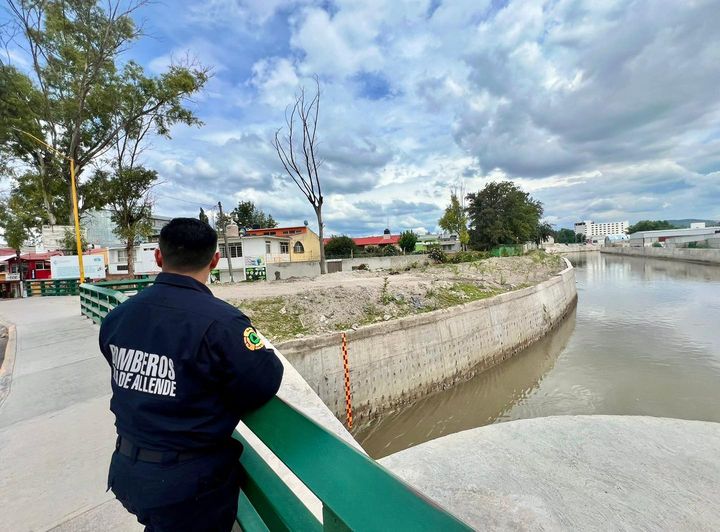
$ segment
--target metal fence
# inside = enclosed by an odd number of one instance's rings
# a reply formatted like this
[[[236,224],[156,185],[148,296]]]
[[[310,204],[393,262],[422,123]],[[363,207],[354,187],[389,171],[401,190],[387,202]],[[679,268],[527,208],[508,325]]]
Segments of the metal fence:
[[[76,279],[70,279],[66,280],[24,280],[26,297],[39,296],[54,296],[79,295],[79,281]]]

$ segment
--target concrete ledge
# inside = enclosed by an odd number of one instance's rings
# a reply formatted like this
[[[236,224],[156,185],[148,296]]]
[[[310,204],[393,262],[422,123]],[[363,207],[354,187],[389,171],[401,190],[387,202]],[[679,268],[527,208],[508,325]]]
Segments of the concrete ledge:
[[[577,299],[574,270],[566,259],[566,269],[540,284],[487,299],[368,326],[347,333],[352,385],[353,411],[359,420],[372,418],[386,411],[411,402],[420,397],[470,378],[477,373],[503,361],[552,330],[574,306]],[[329,335],[285,342],[277,346],[336,416],[343,417],[345,409],[344,376],[341,353],[341,332]]]
[[[477,529],[504,530],[717,530],[720,526],[720,423],[631,416],[565,416],[516,421],[473,429],[434,440],[384,458],[380,463]]]
[[[606,247],[601,249],[601,253],[626,256],[653,258],[694,262],[707,264],[720,265],[720,249],[701,249],[679,248],[630,247]]]

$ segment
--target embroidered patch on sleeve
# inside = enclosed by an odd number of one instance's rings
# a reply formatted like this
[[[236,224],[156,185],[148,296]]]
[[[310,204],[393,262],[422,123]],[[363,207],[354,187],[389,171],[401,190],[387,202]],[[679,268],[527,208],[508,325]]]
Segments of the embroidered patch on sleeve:
[[[253,327],[247,327],[244,332],[244,342],[247,349],[252,350],[256,350],[261,349],[265,347],[263,342]]]

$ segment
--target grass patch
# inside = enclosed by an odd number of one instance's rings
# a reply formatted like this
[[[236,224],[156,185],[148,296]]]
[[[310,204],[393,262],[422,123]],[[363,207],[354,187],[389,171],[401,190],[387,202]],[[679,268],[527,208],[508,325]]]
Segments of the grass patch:
[[[281,297],[243,301],[235,305],[242,310],[250,311],[253,325],[273,342],[293,338],[298,334],[306,334],[310,331],[302,322],[299,310],[288,307]],[[285,313],[281,312],[285,308]]]
[[[438,304],[439,309],[488,298],[497,294],[497,291],[489,290],[484,289],[472,283],[464,282],[456,282],[450,287],[436,290],[433,295]]]

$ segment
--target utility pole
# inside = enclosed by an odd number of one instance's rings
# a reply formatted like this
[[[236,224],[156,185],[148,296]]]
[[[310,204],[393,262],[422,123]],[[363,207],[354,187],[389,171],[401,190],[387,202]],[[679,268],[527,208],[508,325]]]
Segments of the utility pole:
[[[224,246],[228,267],[231,282],[234,282],[234,279],[230,255],[227,237],[227,230],[226,232],[227,225],[224,218],[221,202],[218,202],[219,216],[219,222],[222,227],[222,231],[224,240]]]

